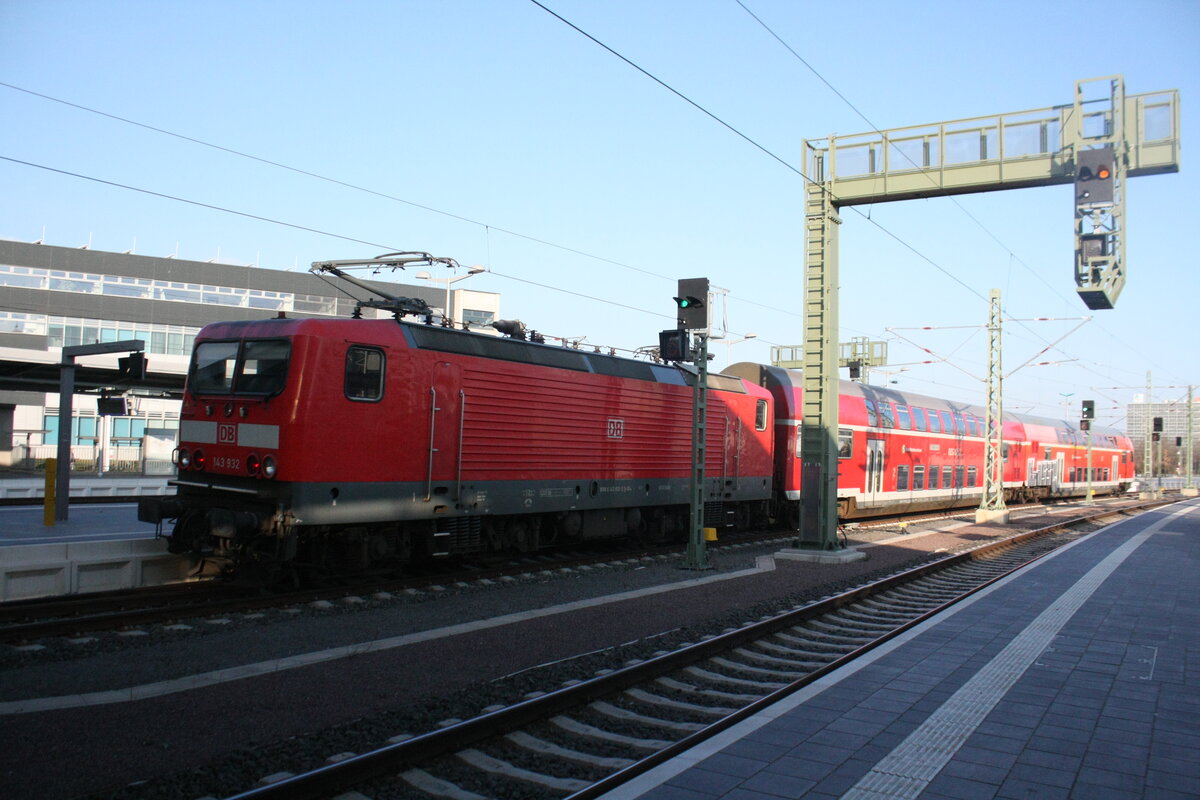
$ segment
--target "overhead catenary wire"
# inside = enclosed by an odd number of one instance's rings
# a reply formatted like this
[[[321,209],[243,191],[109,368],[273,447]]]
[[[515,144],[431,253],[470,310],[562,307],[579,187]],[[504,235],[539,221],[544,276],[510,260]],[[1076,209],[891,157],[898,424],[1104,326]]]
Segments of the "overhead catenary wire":
[[[0,155],[1,160],[66,176],[190,205],[210,210],[239,216],[350,242],[367,245],[377,249],[394,251],[400,249],[396,245],[376,242],[349,236],[214,204],[207,203],[66,170],[56,168],[7,156]],[[658,317],[667,317],[661,313],[618,302],[552,286],[489,270],[489,274],[516,281],[577,296],[595,302],[602,303]],[[768,340],[762,339],[769,344],[776,344]]]

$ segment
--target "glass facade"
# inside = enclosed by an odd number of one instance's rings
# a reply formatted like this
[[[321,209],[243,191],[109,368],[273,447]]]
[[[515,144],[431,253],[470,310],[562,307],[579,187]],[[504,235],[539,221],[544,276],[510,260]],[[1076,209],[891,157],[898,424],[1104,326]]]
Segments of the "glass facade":
[[[0,264],[0,285],[25,288],[172,302],[178,302],[330,315],[336,313],[336,300],[331,297],[242,288],[145,279],[125,276],[70,272]]]

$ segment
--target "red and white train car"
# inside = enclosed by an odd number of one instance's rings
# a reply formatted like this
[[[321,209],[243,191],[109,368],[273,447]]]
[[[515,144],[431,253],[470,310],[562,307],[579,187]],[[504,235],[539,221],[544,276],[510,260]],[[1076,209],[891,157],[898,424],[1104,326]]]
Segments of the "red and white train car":
[[[842,380],[839,391],[839,517],[852,518],[890,512],[946,508],[979,504],[982,493],[985,446],[984,409],[977,406]],[[1015,502],[1084,495],[1087,487],[1087,436],[1068,422],[1015,414],[1005,414],[1003,424],[1003,479],[1006,499]],[[767,388],[776,401],[776,479],[784,502],[799,502],[801,489],[800,426],[802,391],[799,372],[755,364],[736,364],[725,371]],[[1123,491],[1134,476],[1131,441],[1117,430],[1095,427],[1092,431],[1092,489],[1097,495]]]

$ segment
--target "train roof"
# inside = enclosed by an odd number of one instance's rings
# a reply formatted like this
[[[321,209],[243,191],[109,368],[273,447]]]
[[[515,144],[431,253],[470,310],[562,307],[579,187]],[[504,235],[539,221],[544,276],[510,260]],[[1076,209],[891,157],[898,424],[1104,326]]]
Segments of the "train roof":
[[[839,392],[843,395],[859,396],[876,401],[883,400],[941,411],[972,414],[981,418],[986,416],[986,409],[978,405],[846,380],[839,380]],[[738,376],[767,388],[773,385],[802,390],[802,374],[800,370],[743,362],[726,367],[725,373]],[[1079,430],[1078,422],[1033,415],[1007,412],[1003,414],[1005,421],[1037,425],[1074,432]],[[1117,429],[1093,425],[1092,432],[1124,437],[1125,433]]]
[[[361,334],[364,325],[399,332],[410,348],[436,351],[674,385],[694,385],[696,371],[687,367],[660,363],[493,335],[402,320],[377,320],[290,318],[273,318],[263,320],[214,323],[203,328],[197,340],[239,338],[247,335],[268,337],[337,330],[338,335],[348,335],[347,326],[360,332],[355,339],[367,345]],[[708,374],[707,386],[711,389],[746,394],[746,384],[738,378],[713,372]]]

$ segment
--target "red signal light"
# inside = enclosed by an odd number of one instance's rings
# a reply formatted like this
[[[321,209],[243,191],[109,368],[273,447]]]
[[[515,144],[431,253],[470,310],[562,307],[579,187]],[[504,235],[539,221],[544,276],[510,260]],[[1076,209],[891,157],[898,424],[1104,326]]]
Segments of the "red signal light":
[[[1104,166],[1100,166],[1097,171],[1097,177],[1102,180],[1105,180],[1111,177],[1111,173],[1108,167]]]

